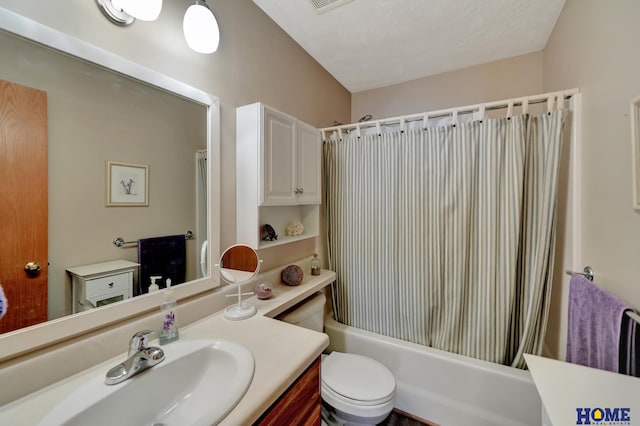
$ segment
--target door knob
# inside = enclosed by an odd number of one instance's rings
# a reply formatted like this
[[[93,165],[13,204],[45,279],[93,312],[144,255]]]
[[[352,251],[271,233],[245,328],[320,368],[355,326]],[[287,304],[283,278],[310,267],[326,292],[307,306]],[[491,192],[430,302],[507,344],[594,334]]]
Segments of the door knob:
[[[41,269],[42,269],[40,264],[38,262],[32,261],[33,262],[29,262],[25,265],[24,269],[27,274],[31,276],[36,276],[40,273]]]

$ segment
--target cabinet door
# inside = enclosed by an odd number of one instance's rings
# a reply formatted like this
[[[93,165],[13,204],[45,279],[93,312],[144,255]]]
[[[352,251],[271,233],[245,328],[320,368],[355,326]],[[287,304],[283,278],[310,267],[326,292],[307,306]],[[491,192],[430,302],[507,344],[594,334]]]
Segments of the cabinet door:
[[[319,130],[302,122],[298,122],[297,135],[298,136],[296,157],[297,157],[296,168],[296,187],[298,194],[298,204],[321,204],[321,139]]]
[[[263,119],[263,132],[264,138],[263,143],[262,160],[264,167],[264,172],[261,183],[261,205],[277,205],[296,204],[295,179],[294,159],[296,136],[296,119],[265,107]]]
[[[319,357],[314,362],[264,414],[258,421],[254,423],[254,426],[276,426],[285,425],[308,426],[319,426],[321,423],[321,407],[320,372],[321,362]]]

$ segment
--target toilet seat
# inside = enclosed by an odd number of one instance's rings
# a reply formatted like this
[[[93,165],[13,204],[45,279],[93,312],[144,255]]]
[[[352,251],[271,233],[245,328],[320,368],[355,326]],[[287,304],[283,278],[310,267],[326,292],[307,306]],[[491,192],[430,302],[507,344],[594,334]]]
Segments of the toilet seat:
[[[321,392],[330,399],[337,400],[348,405],[363,406],[375,406],[385,404],[395,399],[396,385],[394,376],[384,365],[375,360],[361,355],[333,352],[322,362],[321,377]]]
[[[395,394],[390,395],[387,397],[376,400],[370,401],[364,401],[351,398],[347,397],[336,392],[325,384],[326,383],[321,383],[321,395],[327,402],[331,401],[331,405],[335,405],[337,403],[345,404],[349,406],[366,408],[367,407],[376,407],[387,403],[394,400]]]
[[[355,406],[367,407],[371,407],[384,404],[392,400],[395,395],[390,395],[386,397],[371,401],[364,401],[357,399],[350,398],[346,396],[339,394],[324,383],[320,384],[320,388],[322,395],[326,399],[336,400],[341,402]]]

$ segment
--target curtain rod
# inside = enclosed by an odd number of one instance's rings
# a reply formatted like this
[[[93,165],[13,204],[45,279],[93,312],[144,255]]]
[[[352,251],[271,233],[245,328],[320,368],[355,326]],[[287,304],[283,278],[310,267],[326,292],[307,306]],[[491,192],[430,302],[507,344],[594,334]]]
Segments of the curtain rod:
[[[507,108],[510,117],[511,109],[515,106],[521,106],[526,107],[531,104],[535,104],[547,102],[551,110],[553,103],[559,99],[568,100],[574,95],[580,92],[578,88],[567,90],[523,97],[490,102],[485,103],[445,109],[415,114],[394,117],[377,120],[328,127],[320,129],[323,134],[323,140],[326,136],[326,132],[377,127],[395,124],[400,124],[401,126],[405,123],[449,116],[456,118],[458,114],[465,114],[479,112],[483,115],[485,111],[497,110]]]

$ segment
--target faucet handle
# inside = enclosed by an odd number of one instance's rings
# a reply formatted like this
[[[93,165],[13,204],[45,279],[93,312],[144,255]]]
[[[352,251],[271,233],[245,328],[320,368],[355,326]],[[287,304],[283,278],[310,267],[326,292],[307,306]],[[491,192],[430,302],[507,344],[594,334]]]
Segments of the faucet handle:
[[[147,348],[148,340],[148,336],[155,332],[151,330],[142,330],[134,334],[130,340],[129,345],[129,356],[135,353]]]

